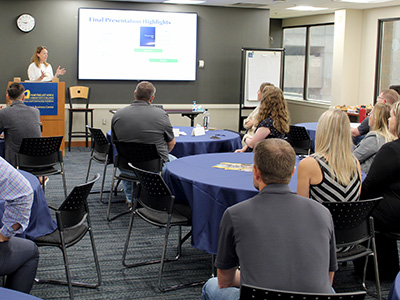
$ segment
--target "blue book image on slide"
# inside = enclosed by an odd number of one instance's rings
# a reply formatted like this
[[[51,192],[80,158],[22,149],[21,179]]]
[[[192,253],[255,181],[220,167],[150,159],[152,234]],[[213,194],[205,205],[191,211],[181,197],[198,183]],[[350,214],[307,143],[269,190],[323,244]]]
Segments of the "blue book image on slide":
[[[153,47],[155,47],[155,27],[140,27],[140,46]]]

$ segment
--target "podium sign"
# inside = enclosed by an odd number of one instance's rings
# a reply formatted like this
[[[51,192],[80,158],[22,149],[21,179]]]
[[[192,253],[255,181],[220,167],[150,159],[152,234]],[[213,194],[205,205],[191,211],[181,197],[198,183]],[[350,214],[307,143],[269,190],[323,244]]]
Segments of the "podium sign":
[[[39,109],[41,116],[56,116],[58,113],[58,83],[50,82],[40,82],[36,83],[32,82],[21,82],[25,89],[25,99],[24,103],[28,106],[31,106]]]

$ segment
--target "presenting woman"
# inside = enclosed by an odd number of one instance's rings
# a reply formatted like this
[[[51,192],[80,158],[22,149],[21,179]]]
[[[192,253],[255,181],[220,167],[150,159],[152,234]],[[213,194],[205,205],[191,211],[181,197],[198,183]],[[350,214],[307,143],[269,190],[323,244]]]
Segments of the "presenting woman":
[[[257,142],[267,138],[284,138],[289,131],[289,115],[282,91],[278,88],[274,86],[265,86],[262,91],[262,97],[258,114],[256,115],[255,122],[257,124],[255,132],[253,137],[247,137],[245,141],[244,141],[246,145],[242,148],[235,151],[236,152],[251,152]]]
[[[377,103],[371,112],[368,123],[369,123],[370,130],[363,140],[361,141],[353,151],[353,153],[359,161],[361,165],[361,170],[366,174],[368,174],[371,165],[378,151],[385,143],[393,141],[396,137],[389,131],[388,120],[390,116],[391,105],[384,103]]]
[[[48,51],[46,47],[40,46],[36,48],[36,49],[31,59],[31,63],[28,68],[28,77],[30,81],[50,81],[54,78],[58,78],[60,75],[64,75],[66,72],[65,68],[58,67],[54,76],[53,71],[51,65],[47,61],[48,55]]]
[[[322,202],[326,201],[335,202],[343,202],[359,200],[361,188],[361,171],[359,162],[352,153],[352,141],[350,129],[350,124],[348,116],[340,110],[335,109],[324,112],[319,119],[316,132],[315,145],[315,154],[302,160],[298,167],[297,194],[306,197]]]

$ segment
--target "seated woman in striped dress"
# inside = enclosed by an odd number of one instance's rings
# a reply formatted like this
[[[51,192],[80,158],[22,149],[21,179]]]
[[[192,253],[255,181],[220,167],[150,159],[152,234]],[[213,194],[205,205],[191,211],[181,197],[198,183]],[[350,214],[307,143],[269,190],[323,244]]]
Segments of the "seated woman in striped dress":
[[[350,124],[348,116],[340,110],[336,109],[327,111],[321,115],[317,126],[315,142],[315,154],[302,160],[298,167],[297,194],[306,197],[322,202],[326,201],[335,202],[343,202],[359,200],[362,180],[360,164],[352,153],[352,141],[350,129]]]

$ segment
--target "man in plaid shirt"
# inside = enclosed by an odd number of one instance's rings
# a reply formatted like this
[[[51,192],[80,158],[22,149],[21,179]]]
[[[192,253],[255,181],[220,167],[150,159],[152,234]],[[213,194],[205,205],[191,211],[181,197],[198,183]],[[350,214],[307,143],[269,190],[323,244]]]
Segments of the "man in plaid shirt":
[[[5,287],[27,293],[30,292],[36,272],[39,258],[39,253],[36,244],[30,240],[14,237],[14,235],[24,232],[28,226],[33,198],[33,191],[28,180],[0,156],[0,200],[5,201],[3,216],[0,223],[0,263],[0,276],[7,275]]]

